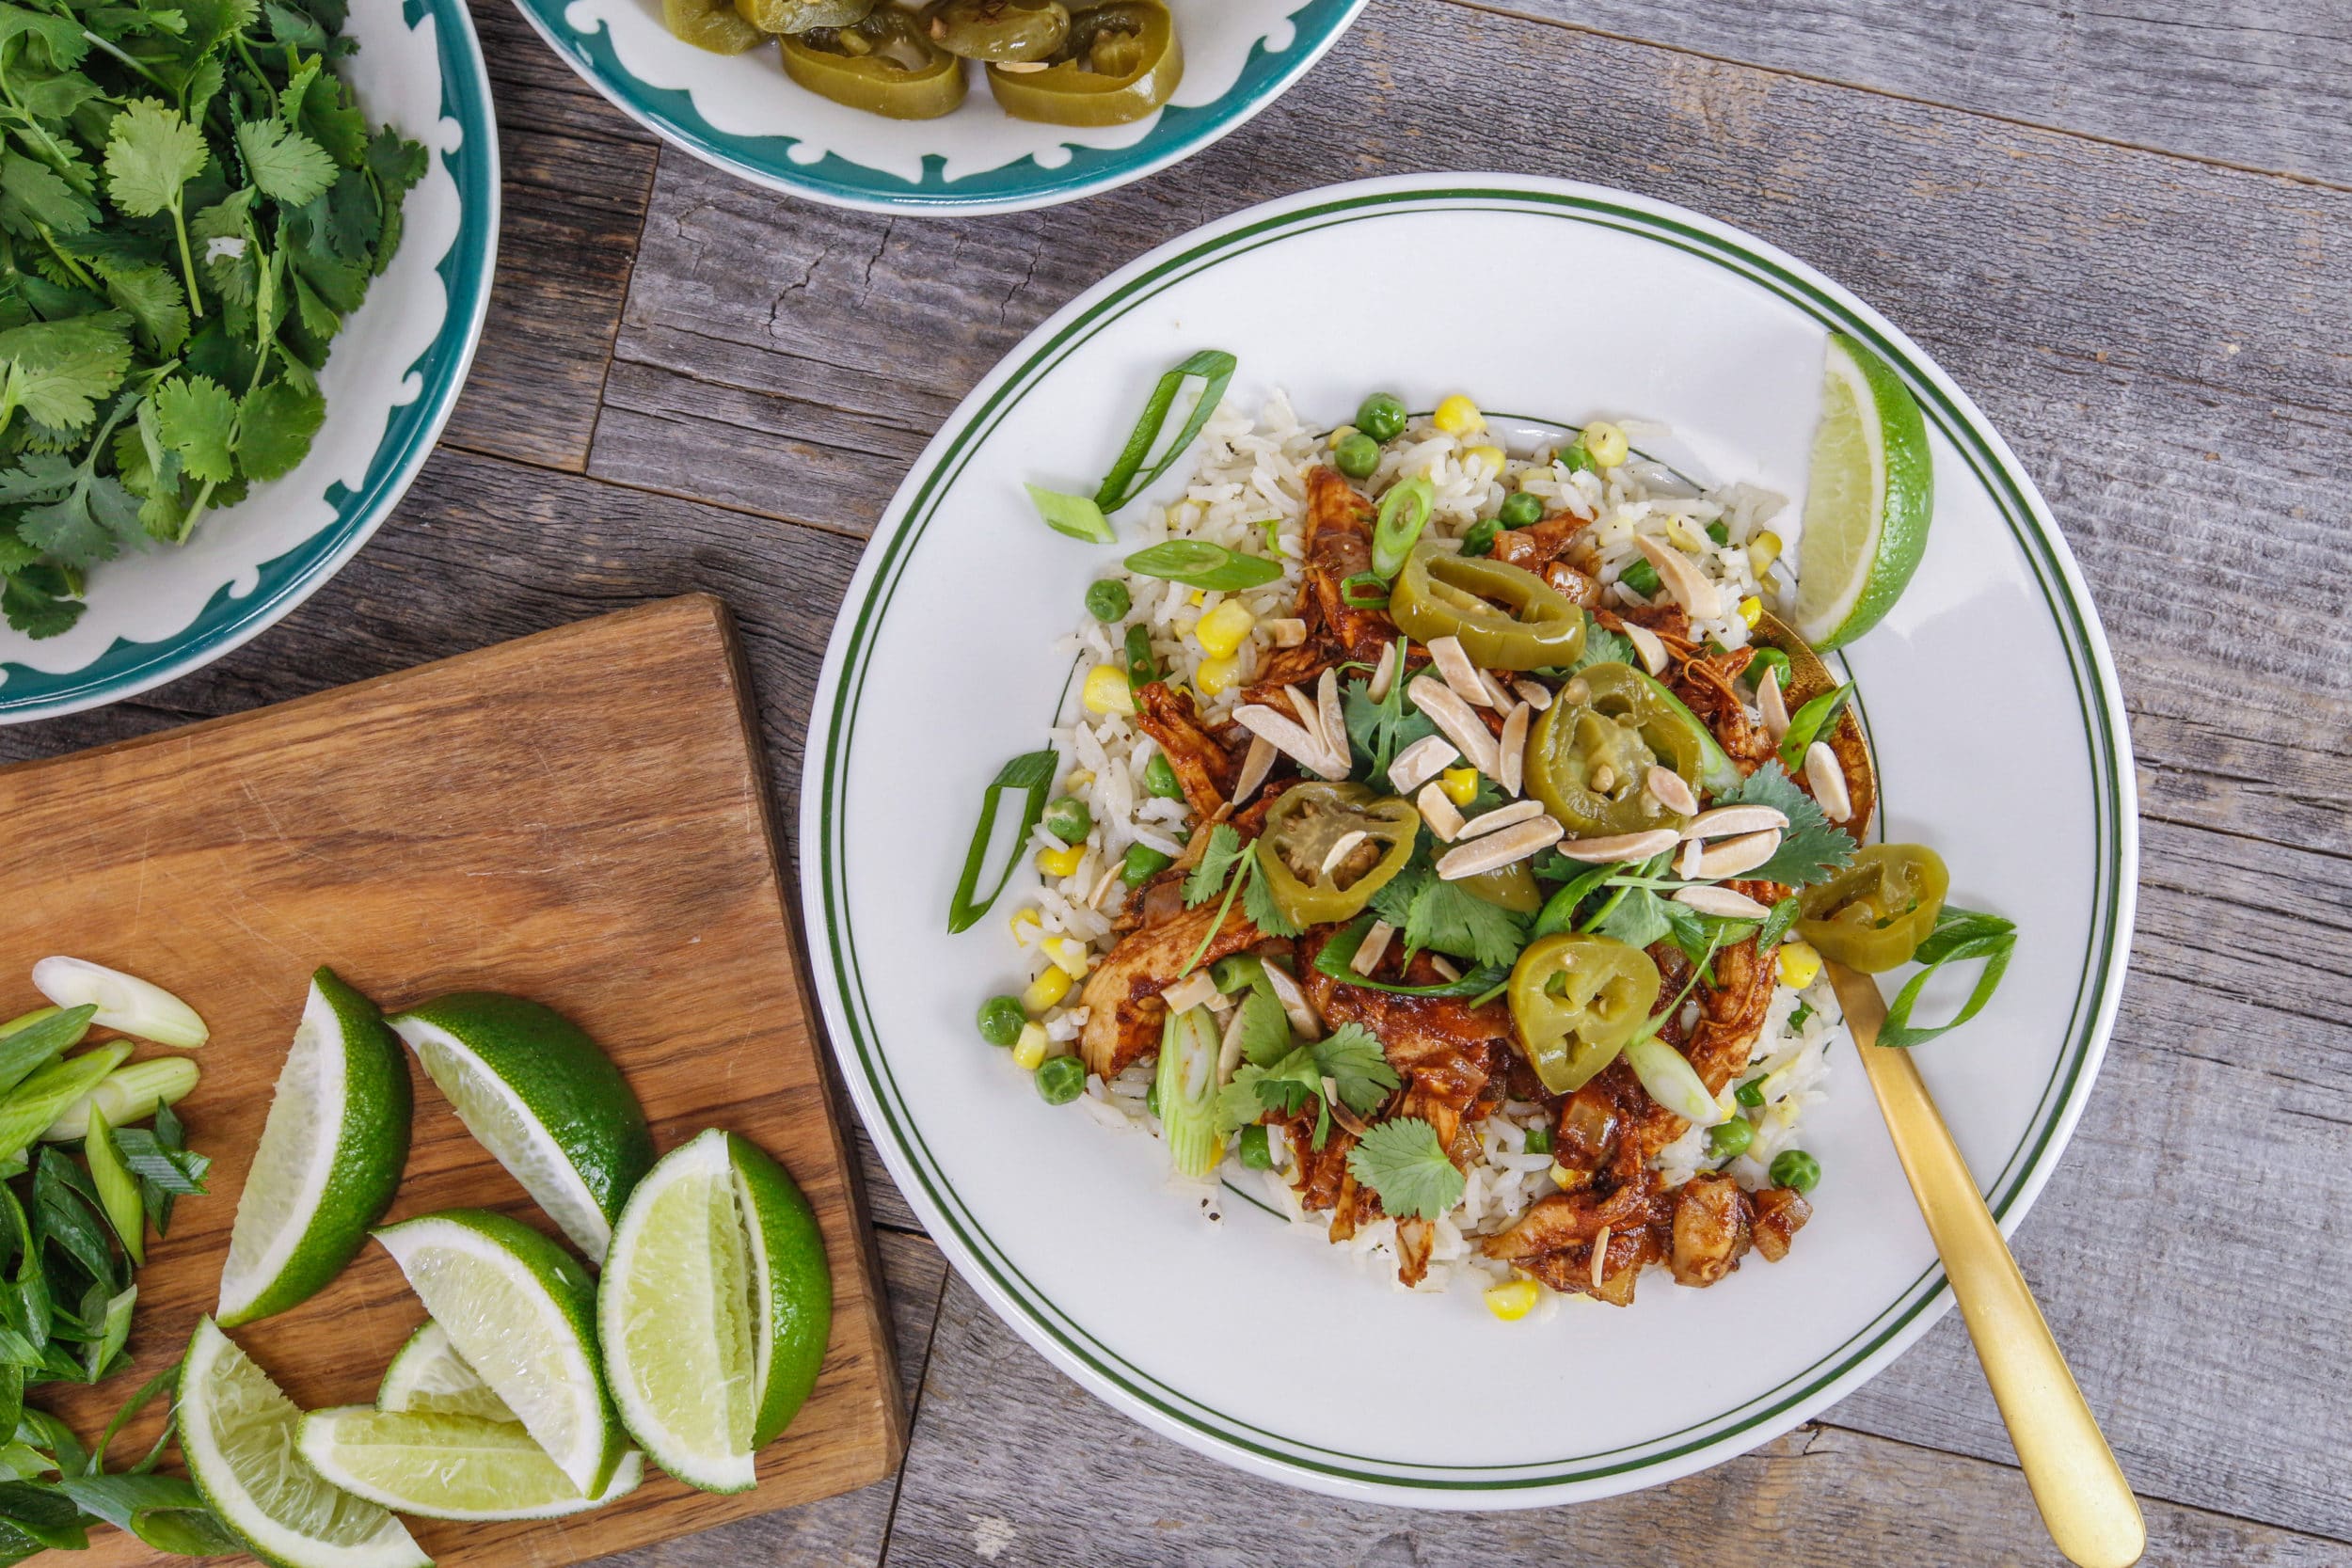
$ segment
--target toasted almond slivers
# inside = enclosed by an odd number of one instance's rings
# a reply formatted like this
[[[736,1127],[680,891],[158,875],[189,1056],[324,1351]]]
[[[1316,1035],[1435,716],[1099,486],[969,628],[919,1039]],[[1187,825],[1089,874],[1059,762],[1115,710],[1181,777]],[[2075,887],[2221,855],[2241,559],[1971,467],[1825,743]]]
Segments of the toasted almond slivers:
[[[1160,997],[1163,1004],[1172,1011],[1181,1012],[1208,1004],[1221,995],[1206,969],[1199,969],[1162,990]]]
[[[1312,1040],[1320,1037],[1322,1033],[1321,1020],[1297,982],[1280,963],[1268,962],[1263,965],[1263,971],[1285,1012],[1295,1034],[1303,1040]]]
[[[1279,648],[1291,648],[1303,645],[1307,633],[1307,623],[1301,618],[1286,617],[1268,620],[1264,626],[1273,645]]]
[[[1664,589],[1693,620],[1714,619],[1723,614],[1722,594],[1717,585],[1704,576],[1688,555],[1652,535],[1638,535],[1633,543],[1657,572]]]
[[[1548,710],[1553,699],[1552,693],[1538,681],[1532,679],[1521,679],[1514,683],[1513,691],[1534,710],[1538,713]]]
[[[1737,876],[1755,869],[1772,859],[1779,846],[1781,835],[1779,830],[1768,830],[1713,842],[1697,859],[1696,877],[1705,879],[1720,879]]]
[[[1456,880],[1492,871],[1532,856],[1559,842],[1564,831],[1559,823],[1546,815],[1486,835],[1452,849],[1438,859],[1435,867],[1440,879]]]
[[[1229,1079],[1239,1065],[1243,1050],[1242,1037],[1248,1015],[1241,1007],[1232,1008],[1221,1037],[1216,1077],[1219,1084]]]
[[[1369,837],[1365,830],[1351,830],[1333,843],[1320,867],[1320,875],[1327,879],[1333,870],[1360,844]]]
[[[1366,696],[1376,704],[1385,700],[1399,671],[1401,660],[1400,654],[1402,639],[1391,641],[1384,647],[1366,687]]]
[[[1808,747],[1804,759],[1804,773],[1812,793],[1827,816],[1834,822],[1843,823],[1852,816],[1852,805],[1841,764],[1830,745],[1817,740]]]
[[[1334,782],[1343,780],[1349,768],[1345,760],[1333,758],[1323,745],[1321,736],[1304,728],[1294,720],[1264,705],[1248,704],[1234,710],[1235,721],[1286,753],[1311,771]]]
[[[1360,975],[1368,976],[1373,974],[1386,954],[1395,928],[1385,920],[1375,920],[1350,961],[1349,968]]]
[[[1770,914],[1769,907],[1731,889],[1713,886],[1692,886],[1678,889],[1671,895],[1673,900],[1704,913],[1730,918],[1762,920]]]
[[[1777,668],[1768,667],[1757,689],[1759,714],[1768,735],[1775,743],[1785,735],[1791,721],[1780,686]]]
[[[1232,802],[1237,806],[1247,802],[1265,781],[1276,754],[1276,747],[1263,736],[1253,734],[1252,738],[1237,778]]]
[[[1399,795],[1412,796],[1426,783],[1436,777],[1460,756],[1459,751],[1443,736],[1433,735],[1415,742],[1397,754],[1388,770],[1391,785]]]
[[[1613,1236],[1613,1227],[1604,1226],[1597,1232],[1592,1243],[1589,1275],[1592,1289],[1597,1293],[1604,1286],[1608,1247]]]
[[[1673,847],[1680,836],[1671,828],[1636,832],[1563,841],[1558,848],[1564,856],[1588,863],[1612,863],[1620,862],[1646,860]]]
[[[1506,795],[1517,798],[1523,788],[1525,757],[1533,711],[1529,704],[1519,703],[1510,706],[1498,743],[1499,776],[1497,781]]]
[[[1441,841],[1451,843],[1459,835],[1465,825],[1464,819],[1438,782],[1433,780],[1425,784],[1415,797],[1417,806],[1429,828]]]
[[[1465,842],[1532,819],[1543,815],[1545,809],[1541,802],[1534,800],[1521,800],[1486,812],[1467,820],[1457,838]]]
[[[1327,1074],[1321,1078],[1322,1098],[1333,1120],[1348,1132],[1359,1138],[1367,1132],[1368,1127],[1339,1096],[1334,1079]]]
[[[1714,808],[1700,814],[1682,829],[1682,836],[1691,839],[1708,839],[1787,828],[1789,819],[1777,809],[1764,805],[1736,805]]]
[[[1647,627],[1630,621],[1622,621],[1622,632],[1633,644],[1646,672],[1654,677],[1663,673],[1667,663],[1667,652],[1661,640]]]
[[[1326,668],[1318,681],[1316,704],[1320,718],[1320,729],[1327,753],[1335,761],[1338,772],[1327,776],[1343,780],[1352,769],[1352,753],[1338,689],[1338,674],[1335,668]]]
[[[1497,711],[1507,713],[1517,701],[1515,695],[1499,680],[1489,673],[1481,670],[1480,678],[1488,699],[1488,705]]]
[[[1099,910],[1109,890],[1116,882],[1122,868],[1121,863],[1115,861],[1108,865],[1087,899],[1088,908]]]
[[[1676,772],[1661,766],[1652,765],[1646,776],[1646,786],[1650,794],[1668,810],[1683,816],[1694,816],[1699,809],[1697,800],[1689,784]]]
[[[1447,687],[1473,706],[1491,705],[1491,698],[1481,673],[1454,636],[1440,636],[1427,644],[1433,662]]]
[[[1311,736],[1320,736],[1322,729],[1321,717],[1312,698],[1303,688],[1292,686],[1283,689],[1284,695],[1300,722]]]
[[[1425,674],[1414,677],[1406,689],[1413,701],[1479,772],[1494,778],[1500,770],[1500,758],[1496,739],[1473,712],[1469,704],[1443,682]]]
[[[1431,954],[1430,958],[1431,967],[1448,983],[1461,979],[1461,973],[1458,967],[1440,955]]]
[[[1674,867],[1677,875],[1687,879],[1696,878],[1698,864],[1706,849],[1705,842],[1692,837],[1684,843],[1674,863]]]

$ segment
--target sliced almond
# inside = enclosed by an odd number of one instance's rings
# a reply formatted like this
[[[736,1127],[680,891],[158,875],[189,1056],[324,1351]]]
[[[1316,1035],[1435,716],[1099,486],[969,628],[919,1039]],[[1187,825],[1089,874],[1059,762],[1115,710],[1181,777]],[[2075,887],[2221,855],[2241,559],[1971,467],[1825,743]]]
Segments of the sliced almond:
[[[1360,975],[1369,976],[1375,972],[1389,948],[1395,928],[1383,919],[1375,921],[1348,964],[1350,969]]]
[[[1292,617],[1269,619],[1263,624],[1273,646],[1279,648],[1291,648],[1303,645],[1307,635],[1307,623],[1302,619]]]
[[[1444,736],[1433,735],[1426,736],[1407,747],[1391,762],[1388,771],[1391,784],[1398,794],[1409,797],[1458,759],[1460,752]]]
[[[1245,1010],[1236,1006],[1232,1008],[1222,1035],[1216,1072],[1217,1083],[1229,1080],[1239,1064],[1243,1053],[1243,1035],[1247,1018]]]
[[[1263,972],[1282,1006],[1295,1033],[1303,1040],[1312,1040],[1320,1037],[1322,1033],[1321,1020],[1297,982],[1280,963],[1265,962]]]
[[[1523,788],[1525,760],[1532,712],[1530,705],[1518,703],[1510,706],[1498,743],[1500,771],[1497,781],[1506,795],[1517,798]]]
[[[1785,735],[1791,721],[1780,686],[1777,668],[1769,666],[1757,687],[1758,706],[1763,724],[1770,737],[1776,742]]]
[[[1163,1004],[1172,1011],[1181,1012],[1208,1004],[1221,995],[1206,969],[1194,971],[1159,993]]]
[[[1316,697],[1321,731],[1328,755],[1338,770],[1326,776],[1343,780],[1352,769],[1352,754],[1338,688],[1337,669],[1327,668],[1319,679]]]
[[[1295,720],[1265,705],[1247,704],[1234,710],[1234,721],[1296,761],[1302,767],[1332,782],[1343,781],[1349,769],[1346,760],[1332,758],[1319,733],[1311,733]]]
[[[1613,1227],[1605,1226],[1599,1229],[1592,1243],[1589,1268],[1589,1279],[1592,1290],[1597,1293],[1604,1288],[1608,1247],[1613,1236]]]
[[[1333,1120],[1348,1132],[1359,1138],[1367,1132],[1368,1127],[1339,1096],[1334,1079],[1327,1074],[1321,1078],[1322,1098]]]
[[[1366,696],[1375,703],[1384,702],[1399,671],[1401,640],[1396,640],[1384,647],[1366,687]]]
[[[1440,879],[1456,880],[1496,870],[1534,855],[1560,841],[1564,831],[1558,822],[1545,815],[1486,835],[1450,850],[1437,861],[1436,869]]]
[[[1686,840],[1674,863],[1677,874],[1686,879],[1695,878],[1699,862],[1706,850],[1705,843],[1696,837]]]
[[[1544,815],[1544,807],[1541,802],[1531,799],[1515,801],[1467,820],[1457,838],[1464,841],[1483,836]]]
[[[1636,546],[1657,572],[1663,588],[1693,620],[1715,619],[1723,614],[1722,594],[1717,585],[1701,574],[1688,555],[1655,536],[1640,535],[1634,540]]]
[[[1115,861],[1108,865],[1087,899],[1088,907],[1099,910],[1112,886],[1116,883],[1123,867],[1120,862]]]
[[[1487,696],[1487,705],[1500,712],[1506,712],[1515,705],[1517,700],[1513,693],[1489,673],[1482,670],[1479,673],[1483,687]]]
[[[1253,734],[1251,741],[1237,777],[1232,801],[1235,805],[1246,803],[1257,791],[1268,776],[1277,750],[1264,736]]]
[[[1351,830],[1334,842],[1320,866],[1320,875],[1327,880],[1334,869],[1359,845],[1366,841],[1369,836],[1365,830]]]
[[[1434,664],[1448,688],[1473,706],[1492,705],[1491,696],[1481,673],[1454,637],[1444,636],[1432,640],[1427,645]]]
[[[1689,784],[1676,772],[1661,766],[1652,765],[1646,776],[1646,789],[1666,809],[1679,816],[1694,816],[1699,809],[1698,802]]]
[[[1680,837],[1669,828],[1637,832],[1563,841],[1558,848],[1564,856],[1588,863],[1606,863],[1646,860],[1673,847]]]
[[[1521,679],[1514,683],[1513,691],[1534,710],[1538,713],[1548,710],[1553,699],[1552,693],[1538,681],[1532,679]]]
[[[1634,646],[1646,672],[1654,676],[1662,674],[1667,663],[1667,651],[1661,640],[1647,627],[1630,621],[1625,621],[1621,623],[1623,633]]]
[[[1835,752],[1827,743],[1816,740],[1808,747],[1804,759],[1804,773],[1814,798],[1832,822],[1843,823],[1852,816],[1852,806],[1842,767]]]
[[[1678,889],[1671,895],[1673,900],[1704,913],[1730,918],[1761,920],[1769,915],[1770,910],[1764,904],[1730,889],[1717,886],[1692,886]]]
[[[1300,722],[1310,734],[1320,737],[1322,733],[1321,715],[1311,696],[1302,687],[1293,686],[1283,689],[1283,693]]]
[[[1432,954],[1429,958],[1431,967],[1448,983],[1461,979],[1461,972],[1459,968],[1441,955]]]
[[[1779,830],[1766,830],[1711,843],[1697,859],[1695,875],[1700,879],[1713,880],[1739,876],[1764,864],[1777,850],[1782,837]]]
[[[1764,805],[1735,805],[1716,808],[1701,813],[1683,828],[1681,836],[1692,839],[1707,839],[1787,828],[1789,819],[1778,809]]]
[[[1473,712],[1469,704],[1443,682],[1425,674],[1415,677],[1406,689],[1413,702],[1458,749],[1463,756],[1480,772],[1493,778],[1500,770],[1500,758],[1496,739]]]
[[[1414,799],[1424,821],[1441,842],[1453,842],[1462,831],[1465,823],[1459,811],[1445,794],[1439,782],[1432,781],[1423,785]]]

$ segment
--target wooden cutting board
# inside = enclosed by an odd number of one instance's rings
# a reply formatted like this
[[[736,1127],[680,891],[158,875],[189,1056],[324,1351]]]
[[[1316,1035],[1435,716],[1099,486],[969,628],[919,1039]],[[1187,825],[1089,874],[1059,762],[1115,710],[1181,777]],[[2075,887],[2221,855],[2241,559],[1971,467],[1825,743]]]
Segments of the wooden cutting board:
[[[828,1240],[836,1309],[822,1378],[788,1433],[760,1455],[758,1487],[735,1497],[699,1494],[653,1472],[631,1497],[569,1520],[507,1525],[412,1524],[420,1543],[439,1561],[553,1568],[851,1489],[889,1474],[904,1449],[903,1418],[866,1217],[819,1058],[775,848],[744,670],[723,606],[693,596],[649,605],[316,696],[81,754],[0,769],[7,897],[0,899],[0,1017],[40,1005],[25,975],[40,956],[67,952],[148,977],[186,998],[211,1024],[199,1087],[181,1106],[194,1146],[215,1156],[209,1197],[185,1199],[140,1274],[133,1368],[94,1387],[48,1386],[33,1396],[90,1440],[128,1394],[176,1357],[199,1315],[212,1308],[236,1203],[312,969],[327,964],[390,1011],[454,988],[503,989],[557,1006],[602,1042],[638,1092],[663,1151],[714,1124],[744,1133],[784,1162],[809,1197]],[[388,1358],[424,1315],[395,1267],[373,1243],[320,1296],[233,1336],[305,1408],[370,1401]],[[413,1148],[392,1219],[466,1204],[498,1208],[557,1234],[418,1070]],[[157,1558],[129,1535],[101,1527],[79,1562],[96,1568]]]

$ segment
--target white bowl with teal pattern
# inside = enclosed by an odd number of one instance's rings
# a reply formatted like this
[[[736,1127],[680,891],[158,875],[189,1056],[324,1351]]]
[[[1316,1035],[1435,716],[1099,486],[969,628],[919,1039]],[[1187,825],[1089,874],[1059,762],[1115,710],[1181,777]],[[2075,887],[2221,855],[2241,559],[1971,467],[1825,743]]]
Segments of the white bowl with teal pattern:
[[[972,214],[1019,211],[1073,200],[1144,177],[1198,151],[1241,125],[1288,89],[1355,20],[1368,0],[1169,0],[1186,61],[1183,79],[1167,107],[1131,125],[1083,129],[1025,123],[1004,115],[977,75],[961,107],[934,120],[900,121],[849,108],[801,87],[784,76],[778,50],[767,45],[735,56],[717,55],[675,38],[662,24],[660,0],[515,0],[524,16],[583,78],[632,118],[692,155],[763,186],[840,206],[877,211]]]
[[[0,722],[26,721],[98,706],[186,674],[243,644],[293,610],[356,553],[400,499],[432,449],[458,396],[482,330],[496,254],[500,183],[495,121],[479,44],[463,0],[353,0],[345,31],[360,47],[340,65],[373,122],[392,124],[429,149],[429,171],[405,200],[403,244],[337,339],[320,377],[327,413],[308,457],[287,476],[255,487],[245,502],[205,517],[184,546],[152,546],[91,569],[84,615],[65,635],[38,641],[0,626]]]

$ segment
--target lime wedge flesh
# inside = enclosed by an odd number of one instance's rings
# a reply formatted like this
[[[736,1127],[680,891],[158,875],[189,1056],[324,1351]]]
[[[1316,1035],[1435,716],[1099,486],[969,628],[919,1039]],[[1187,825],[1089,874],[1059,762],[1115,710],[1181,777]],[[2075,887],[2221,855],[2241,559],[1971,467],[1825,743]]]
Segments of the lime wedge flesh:
[[[301,1456],[320,1474],[352,1495],[401,1513],[433,1518],[477,1521],[551,1518],[587,1511],[634,1490],[642,1480],[643,1459],[633,1450],[626,1454],[606,1487],[596,1498],[586,1498],[520,1425],[450,1414],[386,1413],[368,1406],[351,1406],[310,1413],[300,1419]]]
[[[596,1496],[606,1486],[623,1451],[622,1431],[604,1391],[596,1331],[596,1288],[580,1263],[548,1239],[510,1218],[483,1211],[456,1210],[405,1222],[375,1232],[462,1359],[476,1371],[582,1496]]]
[[[390,1414],[413,1413],[459,1416],[498,1422],[516,1423],[517,1417],[459,1354],[443,1328],[430,1320],[412,1334],[388,1368],[378,1389],[376,1409]]]
[[[218,1298],[218,1320],[230,1327],[285,1310],[325,1288],[354,1256],[393,1196],[408,1151],[413,1090],[398,1041],[373,1003],[323,968],[316,973],[238,1203]]]
[[[1887,363],[1857,341],[1835,334],[1828,341],[1820,417],[1814,437],[1801,541],[1793,629],[1818,649],[1828,650],[1854,641],[1877,624],[1900,597],[1923,554],[1932,513],[1932,469],[1925,424],[1915,399]]]
[[[631,1187],[653,1164],[653,1144],[643,1108],[613,1064],[586,1034],[554,1010],[525,999],[488,992],[460,992],[439,998],[390,1020],[475,1139],[489,1150],[592,1262],[601,1263],[616,1219]]]
[[[300,1457],[296,1443],[301,1412],[209,1318],[202,1319],[189,1343],[180,1380],[178,1413],[180,1442],[192,1479],[219,1516],[265,1560],[288,1568],[429,1568],[430,1561],[399,1521],[382,1508],[334,1487]]]

